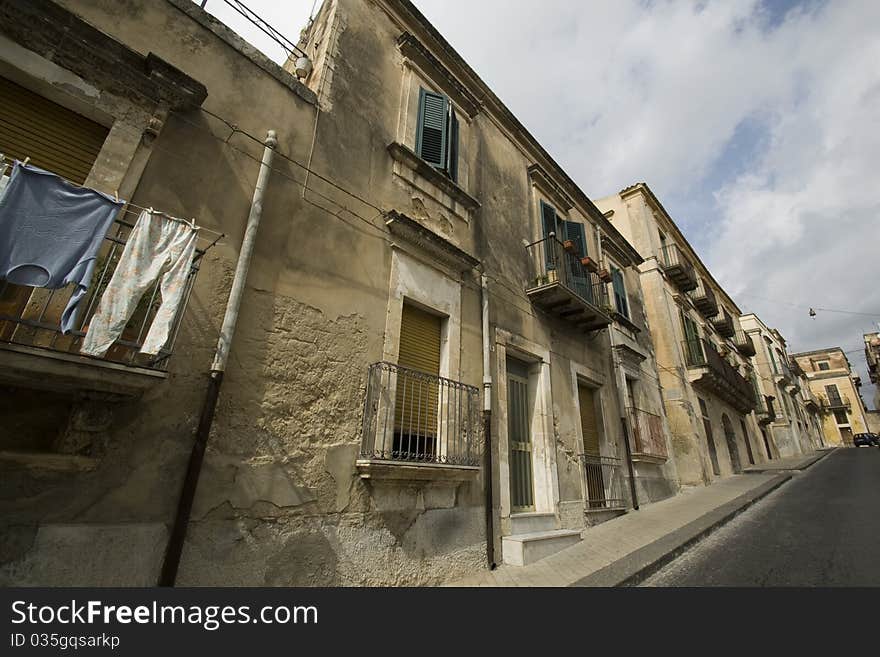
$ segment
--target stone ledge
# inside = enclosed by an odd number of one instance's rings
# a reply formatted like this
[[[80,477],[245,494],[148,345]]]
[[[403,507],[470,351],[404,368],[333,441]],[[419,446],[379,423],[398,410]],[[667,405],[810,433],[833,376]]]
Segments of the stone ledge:
[[[472,211],[480,207],[479,201],[473,197],[452,180],[432,167],[408,147],[398,142],[391,142],[386,148],[394,160],[404,165],[418,174],[459,203],[467,210]]]
[[[53,351],[48,349],[3,343],[0,347],[0,382],[19,387],[42,389],[68,393],[89,392],[100,392],[119,399],[138,397],[146,390],[165,380],[168,376],[166,372],[141,367],[129,366],[70,353]]]
[[[458,482],[472,480],[478,476],[481,468],[477,466],[472,466],[441,464],[420,464],[396,461],[382,461],[367,459],[357,459],[356,468],[360,477],[366,480],[388,482],[407,482],[446,483],[457,484]]]
[[[0,454],[0,470],[38,470],[60,472],[87,472],[95,469],[99,463],[98,459],[84,456],[63,454],[47,452],[31,452],[3,450]]]

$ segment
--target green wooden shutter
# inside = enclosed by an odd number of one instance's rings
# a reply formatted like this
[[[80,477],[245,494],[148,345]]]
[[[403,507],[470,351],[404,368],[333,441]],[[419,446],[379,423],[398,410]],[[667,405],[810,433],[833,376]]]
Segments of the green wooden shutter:
[[[629,319],[628,302],[622,272],[618,269],[612,266],[612,284],[615,297],[616,306],[619,313]]]
[[[577,222],[567,221],[562,221],[562,224],[565,240],[570,240],[575,243],[575,251],[579,257],[583,257],[587,255],[586,240],[585,230],[583,224]]]
[[[556,270],[557,261],[557,248],[555,241],[548,239],[551,232],[555,234],[557,240],[562,238],[558,231],[557,218],[556,212],[554,208],[542,200],[540,204],[543,233],[545,240],[543,244],[545,264],[547,270]]]
[[[416,151],[419,156],[434,167],[445,170],[447,163],[448,101],[444,96],[421,89],[420,94],[416,144]]]
[[[450,103],[449,108],[449,138],[447,170],[449,176],[453,181],[458,182],[459,134],[459,123],[454,110]]]

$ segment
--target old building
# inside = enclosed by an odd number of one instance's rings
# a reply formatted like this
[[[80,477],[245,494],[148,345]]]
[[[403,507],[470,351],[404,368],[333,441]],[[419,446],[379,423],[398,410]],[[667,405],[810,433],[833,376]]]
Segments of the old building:
[[[875,386],[874,390],[873,407],[876,410],[880,409],[880,333],[876,332],[863,335],[865,346],[865,353],[868,371],[871,383]]]
[[[601,212],[417,10],[407,0],[326,0],[287,67],[278,67],[189,0],[8,1],[0,5],[0,114],[13,129],[0,132],[0,151],[129,202],[99,255],[95,283],[75,331],[63,336],[57,322],[69,291],[3,286],[0,348],[5,423],[0,435],[3,526],[0,581],[7,584],[154,584],[163,563],[197,426],[231,286],[260,171],[262,217],[191,513],[177,583],[185,585],[429,584],[454,579],[497,562],[529,562],[579,540],[584,527],[679,490],[674,453],[684,457],[689,484],[701,478],[705,448],[681,436],[671,452],[667,410],[681,434],[700,398],[735,456],[712,460],[734,471],[752,450],[738,416],[752,408],[746,381],[714,347],[690,334],[680,388],[688,404],[661,399],[661,383],[650,333],[660,285],[673,285],[672,273],[657,270],[657,247],[645,241],[647,260]],[[140,352],[163,292],[150,287],[121,338],[102,359],[80,355],[80,344],[139,212],[146,208],[196,220],[202,231],[170,340],[155,358]],[[683,353],[679,337],[657,350],[669,369]],[[739,312],[720,290],[724,332]],[[314,68],[296,65],[307,54]]]
[[[755,415],[768,458],[789,457],[807,453],[821,445],[821,433],[819,416],[820,406],[809,386],[805,374],[796,362],[788,356],[786,342],[778,330],[769,328],[757,315],[750,313],[740,317],[742,329],[755,346],[755,354],[752,358],[759,393],[755,410]]]
[[[859,375],[853,371],[844,351],[838,347],[791,354],[792,358],[806,375],[810,387],[814,395],[819,401],[822,419],[822,429],[825,444],[829,446],[852,445],[853,435],[869,431],[864,405],[858,389],[861,384]]]
[[[637,183],[616,194],[595,201],[608,219],[635,247],[645,260],[639,267],[647,318],[654,344],[656,361],[671,432],[674,458],[681,483],[685,485],[707,484],[718,477],[741,471],[744,465],[755,463],[758,439],[749,427],[749,419],[756,403],[754,377],[750,359],[755,353],[755,346],[739,327],[740,309],[713,278],[655,195],[645,183]]]

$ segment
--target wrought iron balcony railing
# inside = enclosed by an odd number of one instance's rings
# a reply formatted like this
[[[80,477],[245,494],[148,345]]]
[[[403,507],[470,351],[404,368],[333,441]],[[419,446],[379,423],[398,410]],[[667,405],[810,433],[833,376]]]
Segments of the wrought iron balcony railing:
[[[593,260],[581,256],[551,234],[547,237],[526,246],[530,267],[530,279],[526,291],[532,302],[547,312],[575,324],[586,332],[600,329],[611,323],[611,307],[609,301],[607,286],[591,268]]]
[[[685,292],[696,289],[698,282],[696,271],[692,264],[686,258],[677,245],[673,244],[668,244],[661,248],[661,265],[669,278],[676,285],[680,291]]]
[[[662,419],[660,415],[648,412],[641,409],[631,407],[627,409],[629,415],[633,432],[632,451],[634,457],[644,457],[661,460],[665,460],[669,457],[663,429]]]
[[[688,293],[697,309],[704,317],[709,318],[714,317],[718,312],[718,306],[716,297],[711,287],[707,285],[703,279],[699,279],[696,288]]]
[[[96,266],[87,297],[80,302],[77,322],[73,330],[65,335],[61,333],[60,319],[73,291],[73,286],[57,289],[35,288],[0,282],[0,345],[8,345],[8,353],[29,358],[28,367],[36,364],[34,371],[47,372],[37,361],[43,356],[76,371],[63,372],[64,388],[81,389],[94,385],[95,377],[81,373],[91,365],[102,366],[112,362],[118,375],[121,371],[118,364],[131,370],[163,372],[167,367],[204,251],[198,248],[187,279],[183,297],[171,326],[167,343],[156,355],[141,354],[140,350],[161,302],[160,279],[145,293],[120,337],[101,358],[81,355],[79,349],[97,306],[117,266],[129,235],[134,225],[125,219],[124,212],[114,221],[97,256]]]
[[[621,459],[591,454],[580,454],[586,494],[585,505],[586,510],[623,508],[626,504],[626,499],[623,492],[624,477]]]
[[[822,411],[826,413],[832,412],[838,410],[844,410],[848,412],[852,410],[852,404],[850,400],[847,396],[834,396],[820,395],[819,399]]]
[[[755,395],[753,387],[726,359],[722,357],[711,343],[704,339],[700,338],[683,341],[683,350],[688,368],[703,370],[702,374],[693,382],[695,386],[701,387],[724,398],[741,412],[749,412],[755,407]]]
[[[378,362],[369,367],[364,410],[360,458],[372,461],[383,461],[430,465],[480,466],[482,457],[482,448],[478,388],[463,383],[385,362]]]

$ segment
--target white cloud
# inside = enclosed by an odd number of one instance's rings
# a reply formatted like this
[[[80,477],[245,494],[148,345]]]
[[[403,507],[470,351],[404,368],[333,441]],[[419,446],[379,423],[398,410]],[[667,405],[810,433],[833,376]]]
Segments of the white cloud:
[[[701,256],[744,310],[755,311],[782,331],[795,351],[835,344],[846,348],[860,345],[862,332],[872,328],[872,317],[821,312],[811,321],[807,306],[880,313],[880,297],[874,269],[879,235],[876,162],[880,142],[880,2],[841,0],[794,9],[770,22],[770,12],[756,0],[701,3],[574,0],[414,0],[417,6],[590,196],[601,197],[640,179],[648,182],[696,245],[706,245]],[[294,39],[307,17],[311,2],[287,3],[250,0],[248,4]],[[730,139],[745,121],[767,134],[742,162],[731,161]],[[856,352],[850,359],[857,366],[865,360]]]

